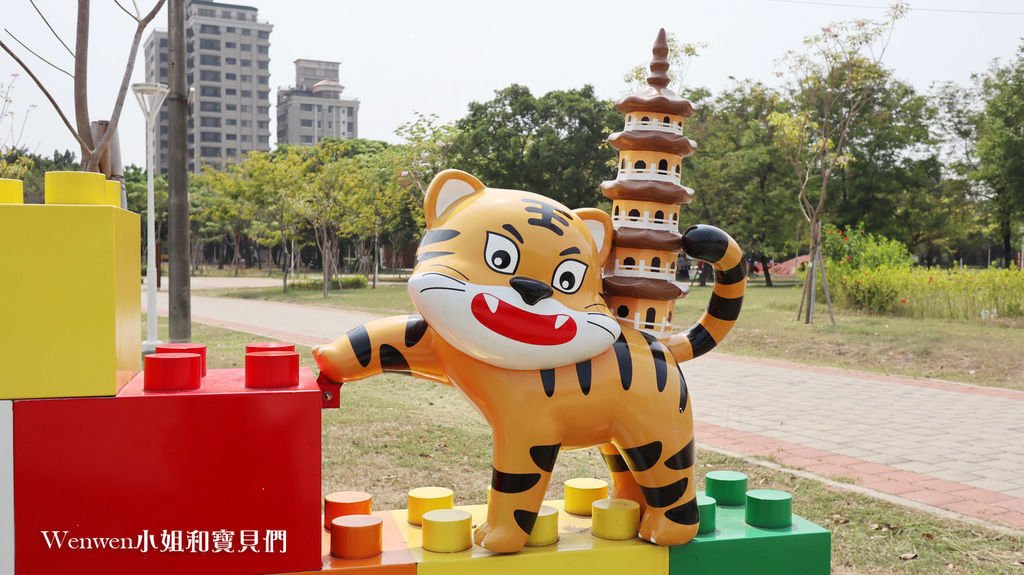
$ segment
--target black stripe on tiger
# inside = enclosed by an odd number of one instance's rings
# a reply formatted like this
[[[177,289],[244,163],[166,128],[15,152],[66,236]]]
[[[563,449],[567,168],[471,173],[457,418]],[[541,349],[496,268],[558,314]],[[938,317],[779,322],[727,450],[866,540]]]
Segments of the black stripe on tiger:
[[[674,470],[683,470],[693,466],[695,463],[695,447],[694,440],[692,440],[678,452],[666,459],[665,466]]]
[[[619,454],[601,454],[608,468],[611,473],[624,472],[629,471],[629,469],[624,458]]]
[[[417,265],[423,262],[434,258],[443,256],[450,255],[455,252],[441,251],[430,251],[426,252],[418,253],[416,257],[416,263]]]
[[[715,270],[714,275],[715,283],[723,285],[731,285],[742,281],[747,275],[746,262],[741,259],[741,261],[733,267],[726,270]]]
[[[718,344],[711,335],[700,323],[694,325],[687,331],[686,335],[692,347],[694,359],[712,350]]]
[[[694,525],[699,523],[699,509],[695,498],[670,509],[665,512],[665,517],[678,524],[687,525]]]
[[[491,486],[493,490],[503,493],[519,493],[527,491],[536,485],[542,476],[538,473],[527,473],[523,474],[513,473],[506,473],[492,467],[492,475]]]
[[[531,447],[529,451],[531,458],[538,468],[546,472],[552,472],[561,444],[555,444],[553,445],[540,445]]]
[[[347,336],[357,359],[360,364],[364,368],[368,366],[372,358],[372,348],[370,338],[368,333],[364,326],[360,326],[348,331]]]
[[[408,315],[405,331],[405,345],[408,349],[414,347],[422,338],[425,334],[428,326],[424,319],[419,314]]]
[[[433,230],[428,230],[423,236],[419,245],[421,247],[440,242],[452,239],[460,235],[460,231],[449,229],[437,229]]]
[[[640,485],[645,500],[649,506],[657,508],[667,507],[673,504],[681,498],[685,492],[688,484],[688,479],[684,477],[680,480],[662,487],[653,488]]]
[[[550,398],[554,394],[555,388],[555,373],[554,369],[546,369],[539,371],[546,396]]]
[[[624,390],[629,390],[632,378],[632,358],[630,352],[628,343],[626,342],[624,334],[621,332],[613,346],[617,361],[621,383]]]
[[[688,398],[688,389],[680,366],[677,363],[677,371],[679,376],[680,390],[679,410],[682,414],[685,410]]]
[[[725,321],[735,321],[739,316],[743,301],[743,297],[735,298],[725,298],[713,293],[710,299],[707,309],[708,314],[717,319]]]
[[[382,371],[400,373],[411,374],[410,366],[401,352],[393,346],[386,344],[382,344],[379,350],[381,366]]]
[[[662,449],[662,444],[659,440],[637,447],[622,449],[621,453],[625,456],[631,470],[638,472],[647,470],[655,466],[661,457]]]
[[[727,252],[729,247],[729,236],[722,230],[713,226],[700,224],[693,226],[684,231],[682,238],[682,250],[691,258],[698,259],[713,264],[721,260]]]
[[[517,524],[525,533],[530,534],[535,524],[538,514],[539,513],[520,509],[515,511],[512,513]]]
[[[657,388],[659,392],[663,391],[667,383],[667,366],[664,346],[653,336],[645,332],[640,332],[648,343],[651,353],[655,368]]]
[[[581,390],[585,396],[589,394],[591,387],[591,360],[586,360],[576,364],[576,370]]]

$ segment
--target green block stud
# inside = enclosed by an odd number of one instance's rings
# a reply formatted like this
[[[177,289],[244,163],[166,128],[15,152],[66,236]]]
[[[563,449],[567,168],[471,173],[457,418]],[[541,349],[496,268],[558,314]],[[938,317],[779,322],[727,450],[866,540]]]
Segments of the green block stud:
[[[718,470],[709,472],[705,475],[705,492],[707,496],[714,498],[719,506],[743,506],[746,501],[747,483],[748,477],[741,472]]]
[[[699,525],[698,534],[705,534],[714,532],[716,528],[716,500],[702,493],[698,493],[697,498],[697,502],[699,514]]]
[[[776,529],[788,527],[792,524],[792,496],[788,493],[778,490],[760,489],[748,491],[746,495],[745,522],[751,526],[769,529]]]

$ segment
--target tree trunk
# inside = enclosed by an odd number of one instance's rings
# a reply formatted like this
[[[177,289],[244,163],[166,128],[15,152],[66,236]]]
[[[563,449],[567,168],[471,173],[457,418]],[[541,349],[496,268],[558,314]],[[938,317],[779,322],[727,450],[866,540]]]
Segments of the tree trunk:
[[[1011,222],[1008,214],[1004,214],[1000,222],[1000,232],[1002,243],[1003,251],[1004,267],[1010,270],[1013,257]]]
[[[765,287],[773,287],[772,279],[771,274],[769,268],[769,263],[770,259],[766,255],[762,253],[759,258],[759,260],[762,265],[765,283]]]
[[[240,241],[241,241],[240,234],[236,232],[234,235],[234,247],[232,263],[235,269],[233,274],[237,277],[239,275],[240,271],[241,254]]]

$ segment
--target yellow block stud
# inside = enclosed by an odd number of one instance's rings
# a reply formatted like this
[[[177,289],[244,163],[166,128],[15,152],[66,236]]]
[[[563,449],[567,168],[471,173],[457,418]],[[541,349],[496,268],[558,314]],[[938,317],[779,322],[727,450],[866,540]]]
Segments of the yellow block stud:
[[[24,204],[23,181],[15,179],[6,179],[0,178],[0,204]]]
[[[614,499],[606,498],[592,502],[592,534],[603,539],[618,540],[629,540],[637,537],[640,518],[639,504],[635,501],[624,499]]]
[[[121,182],[114,180],[107,180],[105,183],[105,204],[115,207],[121,207]]]
[[[441,487],[421,487],[410,490],[408,494],[408,523],[421,526],[424,513],[434,510],[452,509],[454,503],[453,490]]]
[[[102,173],[90,172],[64,171],[55,171],[45,173],[44,188],[44,196],[45,204],[80,204],[107,205],[107,192],[106,181]]]
[[[567,513],[587,516],[591,515],[593,502],[608,497],[608,485],[605,481],[593,478],[575,478],[566,481],[564,485],[564,508]]]
[[[425,550],[438,553],[454,553],[464,551],[472,547],[472,515],[468,511],[452,509],[436,509],[424,513],[422,517],[422,546]]]
[[[555,544],[559,541],[558,528],[558,510],[553,507],[544,505],[540,509],[536,521],[526,543],[530,547],[541,547]]]

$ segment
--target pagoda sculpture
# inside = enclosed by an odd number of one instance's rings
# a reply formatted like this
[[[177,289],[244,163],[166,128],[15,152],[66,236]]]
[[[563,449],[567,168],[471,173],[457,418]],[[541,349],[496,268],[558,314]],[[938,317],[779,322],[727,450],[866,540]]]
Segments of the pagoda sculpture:
[[[678,231],[679,208],[693,199],[694,191],[680,184],[682,160],[696,151],[696,143],[683,135],[684,121],[695,113],[695,105],[670,89],[668,48],[665,31],[661,29],[655,43],[646,87],[618,101],[614,108],[625,116],[624,130],[609,135],[607,142],[619,152],[617,178],[601,184],[602,193],[612,201],[612,216],[614,231],[613,252],[608,261],[603,282],[606,301],[619,321],[652,335],[662,338],[671,332],[675,300],[686,295],[686,287],[675,282],[677,262],[681,248],[681,236]]]

